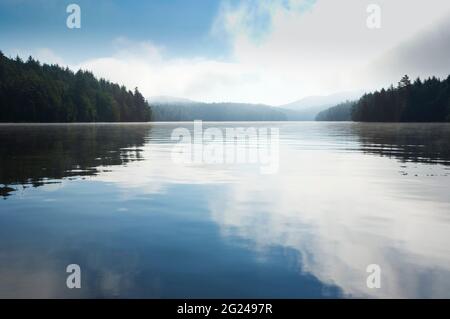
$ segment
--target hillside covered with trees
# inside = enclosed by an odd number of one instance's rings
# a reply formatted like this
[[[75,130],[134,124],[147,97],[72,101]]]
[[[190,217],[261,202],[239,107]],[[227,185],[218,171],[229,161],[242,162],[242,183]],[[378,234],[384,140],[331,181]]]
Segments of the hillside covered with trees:
[[[417,79],[412,83],[406,74],[398,84],[398,87],[391,86],[390,88],[364,95],[355,105],[352,112],[352,120],[366,122],[450,122],[450,76],[444,80],[440,80],[435,77],[429,78],[424,81]]]
[[[352,117],[352,110],[355,103],[354,101],[347,101],[345,102],[337,105],[321,112],[316,116],[316,121],[351,121]]]
[[[150,102],[152,110],[153,121],[191,121],[195,120],[212,121],[285,121],[289,119],[283,110],[270,106],[258,104],[232,103],[205,103],[190,101],[192,102],[178,102]]]
[[[97,80],[91,72],[81,70],[75,73],[67,68],[63,68],[57,65],[42,64],[31,57],[26,61],[22,61],[20,58],[10,59],[0,52],[0,122],[142,122],[151,120],[151,109],[137,88],[133,92],[128,90],[123,86],[119,86],[103,79]]]

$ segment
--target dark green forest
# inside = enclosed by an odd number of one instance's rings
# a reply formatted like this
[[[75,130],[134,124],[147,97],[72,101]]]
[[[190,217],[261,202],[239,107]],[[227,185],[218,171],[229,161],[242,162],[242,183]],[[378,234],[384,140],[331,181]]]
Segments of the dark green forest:
[[[396,88],[392,84],[390,88],[372,93],[366,94],[354,105],[352,112],[352,120],[364,122],[450,122],[450,75],[446,80],[441,80],[435,77],[429,78],[423,81],[418,78],[412,83],[406,74],[398,84]]]
[[[315,120],[318,121],[351,121],[352,115],[352,110],[356,102],[352,101],[347,101],[342,103],[321,112],[317,115]]]
[[[151,120],[151,111],[148,104],[137,88],[132,92],[121,86],[102,79],[97,80],[91,72],[81,70],[75,73],[67,68],[63,68],[57,65],[42,64],[31,57],[26,61],[22,61],[19,57],[12,59],[5,56],[0,51],[0,122],[135,122],[142,122]]]
[[[96,79],[91,72],[82,70],[75,72],[57,65],[42,64],[31,57],[25,62],[18,57],[12,60],[0,53],[0,122],[141,122],[150,121],[152,117],[151,108],[137,88],[133,92],[120,85],[101,79]],[[450,76],[443,80],[434,77],[423,80],[417,79],[412,83],[406,74],[395,88],[392,84],[389,88],[363,95],[359,101],[343,103],[318,114],[317,120],[340,121],[349,120],[365,122],[450,122]],[[154,104],[154,120],[176,121],[197,119],[210,120],[287,120],[288,116],[280,109],[262,106],[227,103],[206,104],[202,103],[193,103],[175,107]]]
[[[212,121],[287,121],[287,116],[283,110],[265,105],[256,104],[234,103],[212,103],[191,102],[187,103],[151,103],[153,120],[158,121],[191,121],[195,120]]]

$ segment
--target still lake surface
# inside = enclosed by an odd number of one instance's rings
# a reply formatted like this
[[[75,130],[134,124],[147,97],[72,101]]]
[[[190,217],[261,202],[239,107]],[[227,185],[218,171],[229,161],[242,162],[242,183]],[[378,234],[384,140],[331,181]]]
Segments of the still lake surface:
[[[30,125],[0,125],[0,297],[165,298],[267,298],[401,297],[450,298],[450,124],[378,124],[297,122],[259,123],[203,123],[203,127],[275,127],[279,129],[279,166],[276,174],[261,174],[258,164],[228,164],[174,163],[171,155],[176,141],[170,139],[173,129],[182,126],[192,130],[192,123]],[[66,267],[70,264],[80,264],[82,275],[82,289],[68,289]],[[369,289],[366,284],[368,264],[381,266],[381,289]]]

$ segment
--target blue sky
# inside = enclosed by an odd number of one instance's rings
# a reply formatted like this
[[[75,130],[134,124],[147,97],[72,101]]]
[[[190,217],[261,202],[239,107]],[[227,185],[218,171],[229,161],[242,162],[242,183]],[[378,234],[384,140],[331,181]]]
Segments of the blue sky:
[[[60,64],[74,70],[83,69],[92,71],[96,75],[131,88],[138,87],[146,97],[167,95],[211,102],[226,101],[280,105],[313,95],[326,95],[340,92],[370,90],[395,83],[407,72],[411,77],[446,76],[450,66],[450,26],[441,22],[450,21],[450,0],[173,0],[0,0],[0,48],[6,55],[26,58],[31,55],[43,62]],[[68,14],[65,7],[76,2],[81,8],[81,29],[69,29],[66,25]],[[366,22],[369,17],[368,6],[375,3],[379,6],[381,27],[370,30]]]
[[[6,0],[0,0],[0,37],[1,49],[6,52],[29,49],[33,47],[48,47],[66,58],[70,62],[77,62],[87,58],[111,52],[114,40],[119,37],[125,37],[134,41],[151,41],[167,48],[167,52],[174,55],[181,53],[186,56],[199,54],[206,55],[216,55],[226,50],[226,42],[211,36],[210,31],[213,22],[218,13],[220,5],[220,1],[190,0],[125,1],[115,0],[79,0],[75,1],[41,0],[18,1]],[[66,24],[67,15],[66,6],[72,3],[76,3],[81,7],[82,19],[82,29],[67,29]]]

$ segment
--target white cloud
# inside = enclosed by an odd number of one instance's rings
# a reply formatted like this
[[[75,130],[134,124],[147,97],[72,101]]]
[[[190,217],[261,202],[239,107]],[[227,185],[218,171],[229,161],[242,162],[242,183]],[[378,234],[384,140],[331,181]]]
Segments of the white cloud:
[[[324,95],[342,91],[352,91],[371,88],[397,81],[397,73],[388,72],[372,76],[374,65],[378,65],[379,59],[426,28],[439,28],[438,21],[450,11],[450,2],[446,0],[415,1],[407,0],[319,0],[313,5],[307,5],[312,2],[305,0],[265,1],[244,1],[237,5],[224,1],[220,11],[211,28],[212,35],[231,42],[231,56],[226,60],[202,57],[184,58],[179,51],[178,58],[169,58],[164,48],[150,42],[133,42],[121,37],[114,42],[116,50],[111,55],[88,60],[72,67],[92,70],[96,75],[125,85],[131,89],[137,86],[145,96],[168,95],[204,101],[236,101],[275,104],[287,103],[309,95]],[[375,2],[381,6],[381,29],[371,30],[366,27],[367,5]],[[419,68],[411,63],[402,65],[400,73],[429,74],[441,66],[443,70],[447,64],[437,60],[433,65],[433,71],[426,67]],[[63,62],[48,50],[40,54],[44,61]],[[440,57],[449,56],[444,53]]]
[[[131,43],[127,41],[127,46],[120,48],[113,56],[89,60],[72,67],[91,70],[97,75],[116,82],[122,83],[128,87],[133,88],[137,86],[146,96],[163,95],[169,95],[204,100],[227,100],[227,96],[222,94],[228,90],[245,93],[245,86],[252,82],[255,74],[236,63],[225,62],[202,58],[185,59],[181,58],[171,59],[165,58],[163,54],[164,50],[155,46],[151,43]]]
[[[225,6],[220,20],[228,32],[233,35],[234,56],[236,61],[249,68],[261,70],[266,77],[279,78],[285,87],[270,86],[266,97],[271,100],[280,100],[285,96],[331,93],[335,91],[359,89],[371,84],[370,78],[362,77],[360,71],[385,52],[411,38],[423,29],[435,26],[450,9],[450,2],[442,0],[422,1],[400,0],[393,1],[385,0],[372,1],[352,0],[335,1],[331,0],[318,0],[316,4],[307,10],[295,10],[291,8],[305,1],[288,1],[295,4],[289,9],[278,2],[259,1],[250,5],[246,2],[235,9]],[[248,25],[261,10],[269,13],[271,24],[269,33],[262,39],[255,41],[252,27]],[[368,29],[366,23],[368,15],[366,11],[368,4],[377,2],[381,8],[381,29]],[[255,11],[254,6],[260,7]]]
[[[209,191],[206,196],[211,220],[216,223],[224,238],[242,238],[261,258],[265,258],[273,246],[298,251],[298,269],[311,274],[324,283],[339,286],[347,297],[418,298],[425,288],[431,297],[447,298],[449,281],[445,276],[450,270],[450,251],[443,243],[448,242],[450,231],[449,224],[442,222],[450,208],[447,192],[442,189],[442,180],[425,176],[429,173],[428,165],[417,163],[409,168],[420,174],[414,178],[395,178],[402,164],[390,158],[351,152],[334,152],[329,149],[336,147],[328,139],[317,140],[308,135],[295,139],[295,145],[282,143],[280,147],[280,170],[278,174],[264,176],[264,183],[257,171],[233,164],[211,165],[175,164],[170,160],[172,144],[150,142],[141,148],[143,161],[130,162],[126,167],[115,167],[94,177],[94,180],[110,183],[121,189],[121,200],[169,192],[171,187],[181,184],[209,186],[220,186],[220,192]],[[382,289],[366,289],[366,265],[377,262],[382,268]],[[164,129],[169,132],[180,124],[152,124],[152,136],[160,140],[166,138]],[[358,136],[348,135],[346,141],[347,149],[357,149],[361,147]],[[340,127],[329,126],[321,128],[333,136],[339,131]],[[436,177],[445,171],[445,166],[435,166]],[[283,129],[286,134],[294,124],[286,124]],[[424,194],[424,182],[429,193]]]

